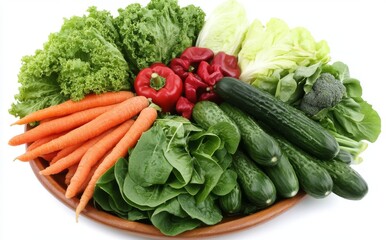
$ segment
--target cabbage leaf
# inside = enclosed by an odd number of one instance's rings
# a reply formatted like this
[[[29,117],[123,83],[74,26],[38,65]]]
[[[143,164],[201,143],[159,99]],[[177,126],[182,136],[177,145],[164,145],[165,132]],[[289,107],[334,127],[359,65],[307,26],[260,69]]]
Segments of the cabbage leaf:
[[[246,12],[243,6],[235,0],[228,0],[214,9],[214,10],[209,16],[200,32],[196,42],[196,46],[208,48],[216,53],[221,51],[231,55],[237,56],[241,46],[242,41],[249,24]]]
[[[241,72],[240,79],[245,82],[249,83],[274,95],[280,99],[285,101],[291,99],[293,100],[292,94],[298,94],[299,89],[303,87],[303,84],[299,85],[299,81],[305,79],[302,77],[293,77],[292,75],[301,67],[309,67],[313,65],[322,65],[326,63],[330,60],[328,44],[324,40],[316,42],[310,32],[306,28],[298,27],[292,29],[283,21],[273,17],[265,26],[257,19],[252,22],[247,31],[238,55]],[[278,86],[282,89],[277,90]]]

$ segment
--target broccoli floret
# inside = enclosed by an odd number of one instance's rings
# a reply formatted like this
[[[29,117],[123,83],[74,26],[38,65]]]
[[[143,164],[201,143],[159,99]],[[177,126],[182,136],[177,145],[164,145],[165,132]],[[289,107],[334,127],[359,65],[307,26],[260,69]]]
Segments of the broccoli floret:
[[[334,78],[333,74],[327,73],[322,73],[313,85],[311,91],[305,94],[300,104],[300,109],[308,115],[314,116],[319,112],[324,109],[333,107],[339,103],[342,99],[346,91],[346,89],[342,82]]]

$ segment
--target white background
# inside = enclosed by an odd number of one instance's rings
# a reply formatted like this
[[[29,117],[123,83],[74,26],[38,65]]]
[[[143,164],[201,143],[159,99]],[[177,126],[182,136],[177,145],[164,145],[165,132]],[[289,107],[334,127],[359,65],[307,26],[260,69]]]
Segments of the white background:
[[[84,14],[88,6],[95,5],[100,9],[110,10],[115,16],[117,8],[126,6],[130,1],[28,1],[13,0],[5,2],[0,0],[0,101],[1,107],[0,128],[0,155],[0,240],[33,238],[43,240],[50,239],[141,239],[130,233],[107,227],[83,217],[76,224],[74,211],[66,207],[48,192],[39,182],[31,171],[29,164],[12,160],[24,152],[24,146],[10,147],[7,143],[11,137],[23,131],[23,126],[8,126],[16,119],[7,113],[18,87],[17,76],[20,66],[21,56],[32,54],[46,41],[49,33],[59,30],[63,18]],[[363,96],[380,114],[385,120],[385,98],[386,64],[385,9],[381,0],[351,1],[326,0],[322,1],[297,1],[263,0],[255,1],[239,0],[247,9],[250,19],[257,18],[265,22],[272,17],[278,17],[286,21],[291,27],[305,26],[317,40],[325,39],[329,44],[333,61],[340,60],[349,65],[352,76],[361,80],[364,91]],[[363,163],[353,167],[368,181],[369,193],[362,201],[350,201],[331,195],[321,200],[316,200],[309,197],[283,214],[265,223],[243,231],[220,237],[224,239],[365,239],[386,239],[385,220],[386,180],[385,137],[382,133],[377,142],[370,145],[365,153]],[[193,2],[209,14],[220,1],[199,0]],[[184,5],[194,1],[180,0],[180,4]]]

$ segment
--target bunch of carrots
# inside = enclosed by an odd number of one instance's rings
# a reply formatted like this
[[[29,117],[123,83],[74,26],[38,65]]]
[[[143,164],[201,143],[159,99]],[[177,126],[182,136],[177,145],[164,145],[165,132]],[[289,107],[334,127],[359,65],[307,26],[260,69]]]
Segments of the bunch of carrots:
[[[82,194],[76,210],[76,220],[93,196],[96,183],[103,174],[116,163],[118,159],[127,155],[129,149],[133,148],[142,134],[152,126],[157,117],[157,111],[149,105],[149,100],[142,96],[135,96],[132,92],[126,91],[119,92],[109,92],[101,94],[91,94],[76,102],[70,100],[58,105],[52,106],[27,115],[13,124],[26,124],[38,121],[39,125],[10,139],[8,144],[14,146],[24,144],[29,144],[25,153],[15,158],[24,161],[30,161],[39,157],[49,161],[48,166],[39,173],[43,175],[53,175],[67,170],[65,180],[67,187],[65,197],[71,198]]]

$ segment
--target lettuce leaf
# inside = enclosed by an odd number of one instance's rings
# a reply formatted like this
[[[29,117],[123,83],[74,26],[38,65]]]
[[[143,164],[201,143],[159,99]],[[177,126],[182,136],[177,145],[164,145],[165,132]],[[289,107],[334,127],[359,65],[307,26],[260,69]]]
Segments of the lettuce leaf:
[[[346,96],[333,108],[329,109],[314,116],[315,119],[319,120],[324,127],[356,141],[366,140],[370,142],[375,142],[377,139],[381,131],[381,119],[377,111],[373,108],[371,104],[366,101],[362,98],[362,88],[359,80],[351,77],[348,66],[342,62],[338,61],[324,66],[322,71],[330,73],[337,79],[343,82],[346,89]]]
[[[129,69],[117,43],[119,39],[119,35],[113,25],[113,18],[108,11],[99,11],[94,7],[89,7],[88,15],[72,17],[65,19],[60,31],[50,34],[42,49],[36,50],[34,55],[23,57],[18,79],[20,84],[19,93],[15,95],[15,101],[8,112],[16,117],[23,117],[30,113],[62,102],[68,99],[80,100],[87,94],[130,89],[128,74]]]
[[[198,34],[204,23],[205,13],[198,7],[191,5],[184,7],[180,7],[176,0],[151,0],[147,6],[143,8],[139,3],[129,4],[126,8],[118,10],[119,14],[114,20],[115,25],[120,33],[123,46],[123,51],[128,62],[131,68],[130,70],[133,75],[137,74],[140,70],[149,66],[155,62],[160,62],[168,64],[171,59],[181,54],[184,49],[194,45]]]
[[[246,12],[243,6],[235,0],[228,0],[214,9],[214,10],[206,21],[200,32],[195,46],[209,48],[216,53],[221,51],[231,55],[237,55],[241,47],[241,43],[249,24]]]
[[[299,85],[299,81],[305,79],[302,77],[298,78],[290,75],[295,73],[295,71],[301,67],[309,67],[313,65],[322,65],[330,61],[329,48],[325,41],[316,42],[311,34],[307,29],[300,27],[291,29],[284,21],[273,17],[265,26],[257,19],[252,22],[247,31],[240,51],[238,55],[241,72],[240,80],[249,83],[270,93],[285,101],[292,98],[290,94],[295,94],[299,88],[304,87]],[[281,89],[277,90],[278,86]],[[283,87],[286,88],[283,92]],[[280,83],[281,78],[283,82]]]

